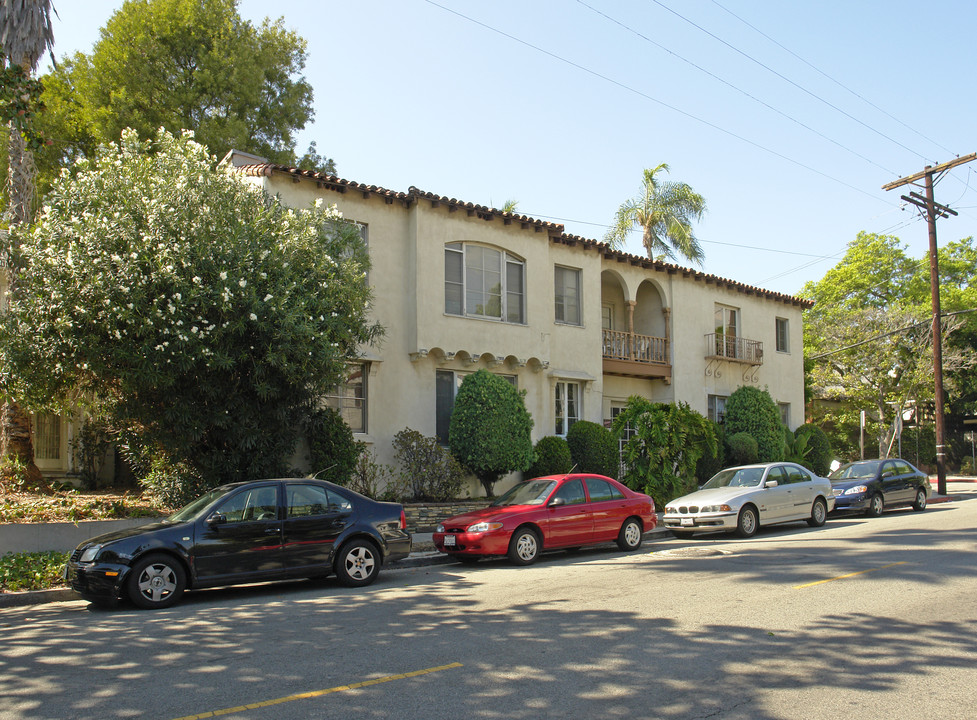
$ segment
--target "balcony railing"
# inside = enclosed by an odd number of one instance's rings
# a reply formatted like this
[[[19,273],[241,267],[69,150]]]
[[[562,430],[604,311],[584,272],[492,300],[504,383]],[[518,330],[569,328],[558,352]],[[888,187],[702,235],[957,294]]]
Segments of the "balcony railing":
[[[669,378],[671,373],[666,339],[621,331],[603,330],[603,358],[604,372],[608,374],[651,378]]]
[[[715,333],[705,334],[706,344],[706,356],[710,358],[720,358],[751,365],[762,365],[763,358],[762,342],[738,337]]]

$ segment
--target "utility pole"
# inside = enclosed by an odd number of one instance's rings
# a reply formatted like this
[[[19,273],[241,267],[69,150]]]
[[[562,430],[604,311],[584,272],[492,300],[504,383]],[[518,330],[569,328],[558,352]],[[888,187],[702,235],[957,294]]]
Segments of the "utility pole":
[[[928,223],[932,316],[933,354],[935,394],[935,424],[938,491],[941,495],[946,495],[945,430],[942,355],[942,342],[940,296],[940,285],[938,263],[936,221],[938,217],[957,216],[956,212],[934,201],[934,175],[941,176],[950,169],[977,159],[977,152],[967,156],[934,166],[925,166],[924,170],[882,186],[887,191],[909,184],[918,185],[919,180],[924,180],[925,197],[914,192],[900,197],[924,211]]]

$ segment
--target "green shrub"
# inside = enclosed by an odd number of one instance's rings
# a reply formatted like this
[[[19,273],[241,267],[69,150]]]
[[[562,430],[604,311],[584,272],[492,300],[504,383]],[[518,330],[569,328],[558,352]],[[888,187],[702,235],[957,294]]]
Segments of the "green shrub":
[[[159,505],[180,508],[220,483],[205,480],[183,463],[174,463],[161,453],[150,459],[148,465],[148,471],[139,479],[146,495]]]
[[[577,421],[572,425],[567,434],[566,441],[569,447],[575,472],[594,473],[616,478],[619,473],[620,461],[618,441],[608,429],[599,424],[587,421]]]
[[[725,431],[723,425],[710,420],[711,426],[716,438],[715,451],[706,450],[696,464],[695,474],[697,481],[701,485],[726,466]]]
[[[311,471],[315,477],[342,485],[347,485],[364,445],[355,441],[351,429],[338,412],[329,406],[314,411],[307,420],[306,429],[309,448]]]
[[[768,392],[751,386],[741,386],[727,398],[725,409],[725,422],[727,435],[732,436],[745,431],[757,441],[757,461],[762,462],[773,462],[782,460],[784,456],[784,442],[783,427],[778,407]]]
[[[696,486],[694,472],[699,459],[705,452],[715,452],[715,435],[709,421],[684,403],[676,404],[655,403],[638,396],[631,396],[626,406],[614,421],[613,430],[618,438],[628,435],[622,454],[625,471],[623,481],[630,487],[650,495],[654,500],[656,507],[662,509],[669,500],[694,490]]]
[[[394,489],[394,467],[376,462],[376,454],[363,443],[359,443],[360,451],[346,487],[365,496],[379,500],[385,491]]]
[[[535,446],[535,459],[532,465],[525,472],[525,477],[531,478],[549,475],[569,473],[573,465],[570,448],[566,439],[556,436],[547,436],[540,439]]]
[[[827,434],[818,426],[811,424],[805,424],[798,427],[795,431],[795,437],[803,432],[809,431],[807,445],[810,450],[806,457],[812,471],[819,476],[826,477],[829,473],[833,455],[831,444]]]
[[[728,437],[726,448],[726,458],[728,466],[735,466],[753,464],[758,462],[758,447],[755,438],[751,435],[745,432],[740,432]]]
[[[482,369],[465,377],[457,393],[449,427],[449,446],[455,457],[479,479],[487,496],[492,496],[495,482],[506,473],[525,470],[533,463],[533,447],[531,437],[533,422],[524,404],[525,390],[519,391],[505,379]]]
[[[400,491],[408,493],[404,499],[414,500],[445,501],[453,499],[459,495],[466,473],[464,469],[448,450],[442,447],[434,437],[426,437],[417,431],[406,427],[394,437],[393,444],[395,455],[401,467],[401,478]]]

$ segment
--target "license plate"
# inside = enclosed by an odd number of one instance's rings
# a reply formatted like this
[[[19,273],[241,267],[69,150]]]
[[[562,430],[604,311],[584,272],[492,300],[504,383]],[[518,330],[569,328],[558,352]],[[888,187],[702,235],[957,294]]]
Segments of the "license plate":
[[[694,526],[694,519],[692,518],[682,518],[680,522],[681,526]]]
[[[456,537],[453,535],[445,535],[444,540],[444,546],[456,546]]]

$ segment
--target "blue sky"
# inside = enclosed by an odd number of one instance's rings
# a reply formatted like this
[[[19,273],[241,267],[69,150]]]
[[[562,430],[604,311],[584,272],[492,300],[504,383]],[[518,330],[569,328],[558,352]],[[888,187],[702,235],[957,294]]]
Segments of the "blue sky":
[[[315,121],[298,136],[301,151],[314,139],[320,153],[335,159],[341,177],[400,191],[413,187],[495,208],[514,198],[521,213],[564,224],[568,233],[600,240],[620,203],[639,190],[643,169],[668,162],[672,180],[687,182],[707,199],[709,211],[696,230],[706,252],[705,272],[792,295],[833,266],[859,231],[897,235],[917,258],[927,249],[926,224],[898,198],[909,188],[884,192],[882,184],[977,150],[975,87],[977,6],[972,0],[934,0],[923,5],[907,0],[823,0],[817,3],[749,0],[378,0],[367,2],[241,0],[240,13],[257,24],[269,14],[308,40],[306,75],[315,90]],[[53,0],[61,19],[54,24],[56,56],[91,50],[105,21],[123,3],[112,0]],[[974,235],[977,228],[977,161],[953,170],[936,187],[936,199],[960,212],[937,226],[940,244]],[[643,254],[637,233],[625,250]]]

